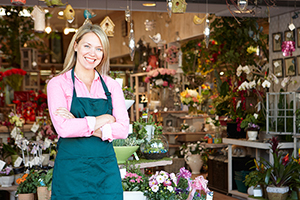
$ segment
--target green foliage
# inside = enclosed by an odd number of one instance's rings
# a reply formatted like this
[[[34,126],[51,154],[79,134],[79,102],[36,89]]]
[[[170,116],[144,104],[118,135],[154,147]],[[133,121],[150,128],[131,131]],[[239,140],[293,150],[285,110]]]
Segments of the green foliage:
[[[264,181],[264,177],[263,176],[264,174],[258,171],[254,170],[255,171],[251,171],[248,175],[245,176],[245,181],[244,179],[245,186],[249,187],[253,186],[256,187],[256,186]]]
[[[125,139],[119,139],[113,140],[113,146],[136,146],[142,144],[144,141],[144,139],[135,139],[137,138],[132,135],[130,135]]]
[[[44,178],[45,184],[48,190],[51,191],[52,189],[52,182],[53,172],[53,168],[52,168],[48,170]]]
[[[26,177],[26,175],[25,173],[21,179],[26,179],[18,185],[17,190],[17,194],[23,194],[32,193],[36,193],[37,189],[38,185],[39,187],[39,183],[40,175],[41,171],[35,171],[33,168]],[[17,181],[18,183],[18,180]]]

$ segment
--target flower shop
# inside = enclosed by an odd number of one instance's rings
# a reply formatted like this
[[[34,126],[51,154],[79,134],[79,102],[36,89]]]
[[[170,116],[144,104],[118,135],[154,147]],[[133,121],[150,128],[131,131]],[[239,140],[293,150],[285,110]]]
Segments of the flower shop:
[[[298,19],[300,3],[292,0],[275,2],[266,0],[262,2],[237,0],[218,4],[228,14],[222,14],[215,3],[183,0],[168,0],[164,2],[155,2],[155,12],[138,8],[130,1],[105,2],[106,8],[96,6],[92,9],[93,2],[75,0],[71,2],[61,1],[46,1],[37,3],[29,0],[13,0],[0,6],[0,200],[51,200],[52,175],[58,148],[58,136],[50,118],[47,101],[47,82],[62,70],[67,47],[73,35],[86,19],[106,27],[110,45],[110,71],[108,75],[119,83],[122,89],[130,121],[127,139],[114,139],[112,143],[120,171],[124,200],[141,199],[145,200],[184,199],[188,200],[233,199],[265,199],[273,200],[300,199],[300,148],[299,144],[300,132],[300,23]],[[119,9],[125,7],[125,13]]]

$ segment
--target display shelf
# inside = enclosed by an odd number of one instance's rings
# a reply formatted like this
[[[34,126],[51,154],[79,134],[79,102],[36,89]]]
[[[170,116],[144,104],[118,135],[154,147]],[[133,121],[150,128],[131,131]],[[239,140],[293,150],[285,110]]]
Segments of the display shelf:
[[[208,131],[206,132],[163,132],[164,135],[199,135],[212,134],[216,132],[212,131]]]
[[[158,160],[151,160],[143,159],[128,161],[128,165],[130,166],[134,166],[134,168],[140,168],[143,173],[143,171],[145,168],[149,168],[162,166],[171,165],[173,161],[172,162],[172,158],[169,158],[168,157]],[[126,165],[119,165],[121,167]]]
[[[270,144],[257,141],[249,141],[245,139],[239,139],[223,138],[223,143],[228,144],[228,193],[241,197],[244,197],[244,193],[239,192],[235,190],[232,190],[232,186],[233,182],[232,177],[233,177],[232,170],[232,145],[237,145],[246,147],[253,148],[256,150],[255,156],[256,160],[260,160],[260,153],[259,149],[265,150],[270,149]],[[292,142],[280,142],[277,146],[281,149],[293,149],[294,147],[294,143]],[[272,153],[273,152],[269,151],[269,162],[273,164],[273,158]]]
[[[15,198],[18,185],[17,187],[17,185],[13,185],[9,187],[0,187],[1,192],[2,191],[6,191],[9,192],[10,196],[10,200],[16,200],[16,196]]]
[[[188,116],[180,117],[180,119],[198,119],[207,118],[210,116],[208,115],[202,115],[196,116],[192,116],[186,115]]]
[[[210,149],[219,148],[223,148],[229,146],[227,144],[223,143],[215,144],[213,143],[209,144],[211,143],[206,143],[204,144],[205,148],[212,148]]]

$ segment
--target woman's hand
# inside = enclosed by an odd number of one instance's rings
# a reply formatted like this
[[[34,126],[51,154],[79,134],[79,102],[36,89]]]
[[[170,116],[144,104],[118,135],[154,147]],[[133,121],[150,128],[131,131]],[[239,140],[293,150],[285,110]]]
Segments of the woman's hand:
[[[57,115],[58,115],[66,119],[71,119],[75,118],[73,114],[68,110],[65,108],[61,107],[57,109],[54,114]]]
[[[95,130],[99,129],[100,128],[106,124],[110,124],[116,122],[115,116],[114,118],[112,115],[108,114],[103,114],[105,115],[101,115],[97,117],[96,118]]]
[[[102,139],[102,132],[100,128],[98,129],[93,132],[93,136],[94,136],[98,137]]]

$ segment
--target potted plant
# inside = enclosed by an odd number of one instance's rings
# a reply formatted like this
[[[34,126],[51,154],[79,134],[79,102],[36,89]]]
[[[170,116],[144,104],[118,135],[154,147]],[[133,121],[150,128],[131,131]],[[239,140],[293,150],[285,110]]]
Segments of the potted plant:
[[[122,164],[126,162],[131,155],[138,149],[140,144],[144,142],[144,140],[142,139],[136,139],[133,135],[129,135],[128,138],[124,139],[119,139],[113,140],[113,145],[117,160],[118,164]]]
[[[37,192],[38,200],[49,200],[51,197],[51,188],[52,182],[53,168],[52,168],[47,171],[48,172],[42,171],[39,172],[40,176],[38,180],[37,188]]]
[[[17,179],[17,181],[16,182],[20,185],[18,185],[16,194],[18,194],[18,199],[21,200],[26,200],[31,199],[29,200],[34,200],[34,195],[37,191],[37,187],[39,180],[40,174],[33,169],[27,174],[26,172],[22,177],[22,178]]]
[[[247,131],[248,139],[253,141],[257,139],[258,131],[260,130],[260,126],[257,124],[259,123],[258,118],[259,115],[256,113],[252,114],[248,114],[245,119],[242,120],[240,127],[245,129]]]
[[[148,181],[147,182],[147,186],[144,192],[144,195],[149,199],[153,200],[170,199],[175,199],[176,194],[175,187],[176,189],[177,180],[176,175],[173,173],[170,174],[164,171],[159,171],[161,172],[156,171],[156,173],[150,177]]]
[[[206,149],[203,144],[199,141],[195,142],[197,143],[191,143],[185,144],[185,143],[181,146],[180,147],[180,154],[183,155],[186,162],[190,167],[192,171],[192,174],[199,174],[204,162],[203,161],[202,157],[206,156],[205,155]]]
[[[278,199],[284,200],[287,198],[289,190],[289,186],[291,186],[293,182],[292,178],[299,174],[295,174],[300,170],[300,166],[296,161],[295,163],[289,155],[289,154],[284,155],[284,154],[279,152],[278,141],[277,137],[272,137],[270,142],[271,146],[271,149],[273,157],[273,163],[269,162],[264,159],[262,159],[262,163],[265,167],[266,172],[265,179],[265,183],[267,186],[268,199],[272,199],[275,197]]]
[[[14,181],[14,172],[12,167],[10,166],[6,166],[5,168],[0,171],[0,183],[1,187],[8,187],[12,186],[12,185]]]
[[[126,174],[124,178],[122,180],[122,185],[124,193],[124,200],[146,200],[146,198],[143,193],[144,193],[146,186],[145,175],[144,175],[140,172],[126,172]]]
[[[133,89],[130,87],[129,87],[126,86],[122,88],[125,100],[125,102],[127,110],[130,108],[135,101],[134,97],[135,99],[135,97]]]

